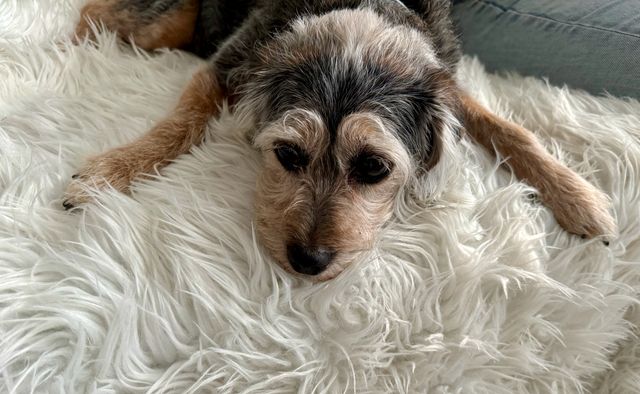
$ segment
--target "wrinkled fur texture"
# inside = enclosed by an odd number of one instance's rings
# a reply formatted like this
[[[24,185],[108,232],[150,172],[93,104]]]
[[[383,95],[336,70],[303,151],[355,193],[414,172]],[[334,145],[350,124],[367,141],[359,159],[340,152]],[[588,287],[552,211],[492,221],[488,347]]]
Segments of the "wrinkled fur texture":
[[[640,357],[638,293],[640,278],[640,104],[549,87],[541,80],[488,76],[476,61],[463,60],[459,75],[465,87],[492,110],[535,131],[550,152],[605,191],[612,199],[621,234],[607,249],[597,240],[586,242],[568,235],[556,224],[549,210],[528,199],[532,190],[505,171],[483,149],[463,138],[460,144],[445,144],[457,160],[451,163],[430,206],[401,205],[369,256],[362,258],[335,280],[319,285],[296,279],[276,266],[257,246],[252,217],[256,178],[262,161],[244,137],[242,122],[227,115],[211,123],[205,142],[154,178],[134,184],[134,199],[112,191],[99,194],[98,202],[76,216],[60,211],[61,197],[69,178],[86,157],[132,141],[162,119],[172,107],[201,61],[174,50],[151,55],[117,44],[113,33],[100,34],[98,46],[56,44],[71,32],[81,6],[77,2],[5,0],[0,2],[0,354],[0,392],[82,393],[87,392],[309,392],[550,393],[640,393]]]

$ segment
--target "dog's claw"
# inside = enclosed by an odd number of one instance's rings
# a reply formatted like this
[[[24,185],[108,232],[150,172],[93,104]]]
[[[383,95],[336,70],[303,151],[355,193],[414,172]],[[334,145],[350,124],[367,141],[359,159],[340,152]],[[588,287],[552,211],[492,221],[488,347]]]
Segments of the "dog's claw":
[[[62,204],[65,210],[67,210],[67,211],[75,207],[74,206],[74,205],[69,202],[68,200],[64,200]]]
[[[605,240],[604,242],[603,240],[603,244],[607,247],[610,245],[610,242]]]
[[[67,210],[80,206],[93,200],[94,194],[88,189],[99,190],[110,188],[127,194],[129,190],[129,186],[134,177],[148,170],[144,169],[133,172],[132,167],[135,167],[135,163],[131,164],[131,156],[140,156],[134,148],[128,148],[124,147],[111,150],[100,155],[89,159],[85,165],[71,176],[71,180],[68,185],[63,198],[63,206]]]
[[[558,224],[570,233],[578,235],[585,239],[590,239],[603,236],[605,240],[614,236],[616,232],[615,220],[609,212],[611,203],[608,197],[601,191],[573,172],[565,168],[559,171],[560,176],[553,181],[557,183],[544,196],[544,200],[553,212]]]

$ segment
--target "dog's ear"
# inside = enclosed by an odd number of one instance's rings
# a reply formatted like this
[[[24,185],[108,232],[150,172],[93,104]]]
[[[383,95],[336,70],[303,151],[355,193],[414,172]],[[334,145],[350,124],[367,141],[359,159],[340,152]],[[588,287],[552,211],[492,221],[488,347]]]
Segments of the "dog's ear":
[[[455,112],[455,107],[443,107],[437,121],[424,125],[424,130],[417,131],[429,135],[429,150],[415,160],[415,170],[413,176],[409,183],[411,196],[420,201],[428,201],[436,199],[444,192],[453,188],[452,180],[462,162],[457,146],[462,126]]]

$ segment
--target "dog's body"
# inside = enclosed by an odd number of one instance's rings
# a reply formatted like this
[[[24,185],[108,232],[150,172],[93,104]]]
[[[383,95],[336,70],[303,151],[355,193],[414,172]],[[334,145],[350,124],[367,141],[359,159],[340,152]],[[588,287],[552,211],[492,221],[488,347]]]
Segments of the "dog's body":
[[[459,51],[449,16],[448,0],[320,0],[242,1],[216,0],[94,0],[85,7],[75,36],[90,35],[89,20],[100,21],[123,37],[149,50],[161,47],[183,48],[209,59],[208,66],[195,75],[172,114],[139,140],[90,160],[69,186],[65,207],[70,208],[89,199],[82,184],[109,185],[126,193],[133,179],[166,164],[201,141],[209,117],[216,116],[224,99],[255,124],[252,140],[264,157],[263,173],[259,176],[256,209],[258,229],[263,245],[284,268],[324,280],[334,277],[358,254],[372,245],[379,229],[390,217],[397,197],[443,163],[444,153],[458,138],[461,127],[483,145],[504,155],[517,175],[539,189],[542,200],[552,209],[559,223],[570,232],[590,237],[610,234],[616,229],[607,211],[607,200],[600,192],[548,154],[527,130],[494,116],[457,87],[454,77]]]

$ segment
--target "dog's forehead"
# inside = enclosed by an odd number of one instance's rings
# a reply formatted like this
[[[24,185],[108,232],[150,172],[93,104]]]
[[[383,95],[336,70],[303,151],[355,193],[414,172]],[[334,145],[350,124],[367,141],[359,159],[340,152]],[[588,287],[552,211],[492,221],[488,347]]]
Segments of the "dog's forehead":
[[[420,77],[398,75],[394,70],[386,65],[374,62],[362,63],[346,61],[338,66],[331,64],[336,61],[328,56],[315,58],[282,71],[266,81],[269,87],[266,91],[267,116],[269,122],[288,117],[292,111],[303,110],[308,114],[313,113],[313,116],[306,116],[314,122],[304,125],[311,133],[319,129],[313,125],[321,124],[331,142],[336,138],[342,122],[349,116],[364,112],[372,113],[385,120],[396,130],[405,134],[411,134],[415,128],[419,128],[429,115],[430,107],[438,102],[438,93],[425,86],[425,81]]]
[[[413,65],[423,65],[427,62],[436,65],[440,65],[433,46],[429,37],[414,29],[404,25],[391,23],[373,10],[366,8],[337,10],[322,15],[302,17],[292,23],[290,35],[283,35],[283,39],[294,56],[303,55],[308,51],[324,51],[328,49],[337,54],[356,57],[366,55],[376,57],[403,60],[410,60]]]
[[[262,53],[264,64],[258,68],[252,91],[261,103],[263,122],[268,125],[282,121],[291,112],[304,111],[313,122],[291,128],[291,135],[301,137],[301,130],[306,130],[305,142],[319,141],[317,148],[332,146],[345,119],[355,114],[370,113],[385,121],[387,131],[391,132],[413,156],[418,157],[431,154],[433,137],[429,134],[438,130],[441,114],[447,110],[445,81],[451,78],[437,60],[428,38],[424,34],[405,26],[390,23],[372,10],[337,10],[324,15],[303,18],[293,23],[291,30],[277,37]],[[363,125],[360,130],[368,129]]]
[[[360,112],[347,115],[340,121],[334,133],[330,132],[328,126],[320,113],[314,110],[296,109],[285,112],[279,119],[268,124],[258,135],[255,139],[256,145],[265,149],[269,149],[274,145],[283,142],[288,142],[302,147],[312,155],[320,155],[336,149],[347,149],[353,147],[369,145],[384,144],[386,140],[393,138],[386,128],[382,119],[372,113]]]

